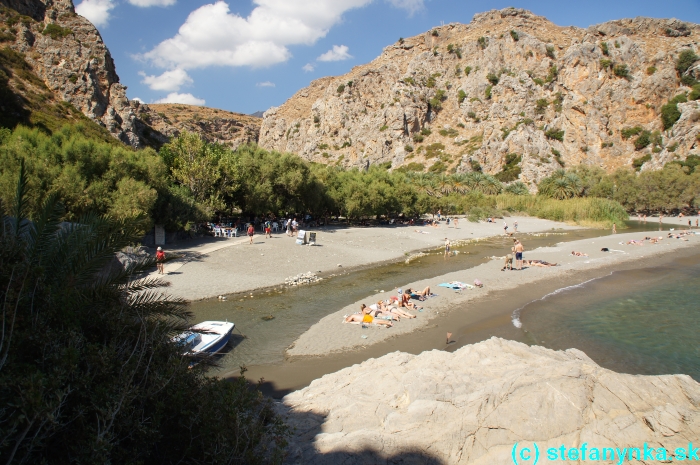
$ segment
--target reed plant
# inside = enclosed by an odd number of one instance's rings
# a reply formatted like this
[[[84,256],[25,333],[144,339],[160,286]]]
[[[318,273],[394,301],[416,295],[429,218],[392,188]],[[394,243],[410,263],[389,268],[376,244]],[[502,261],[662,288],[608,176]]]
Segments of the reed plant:
[[[503,210],[513,213],[522,212],[539,218],[588,226],[606,228],[611,227],[614,222],[619,229],[625,228],[624,223],[629,217],[622,205],[615,201],[599,198],[578,198],[559,200],[541,196],[500,194],[496,198],[496,209]]]

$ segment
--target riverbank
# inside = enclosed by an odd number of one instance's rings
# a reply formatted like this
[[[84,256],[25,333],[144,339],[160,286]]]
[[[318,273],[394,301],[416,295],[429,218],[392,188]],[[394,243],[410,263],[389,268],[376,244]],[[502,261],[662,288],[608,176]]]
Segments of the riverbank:
[[[273,234],[272,238],[267,238],[263,235],[255,235],[251,246],[247,237],[226,239],[214,238],[194,241],[179,247],[165,247],[166,252],[180,255],[183,257],[165,264],[165,279],[171,283],[168,292],[174,296],[194,301],[230,294],[245,292],[282,285],[287,278],[311,271],[324,279],[334,273],[406,259],[411,255],[423,250],[439,248],[443,245],[445,236],[454,242],[474,240],[503,235],[503,219],[493,223],[473,223],[461,218],[456,229],[452,223],[449,227],[444,222],[438,227],[395,226],[373,227],[333,228],[313,230],[317,234],[315,246],[295,245],[295,239],[280,233]],[[518,233],[530,233],[577,230],[581,227],[530,217],[507,217],[510,232],[514,230],[514,222],[518,221]]]
[[[501,271],[503,260],[497,259],[467,270],[450,273],[427,280],[407,283],[403,286],[420,289],[430,286],[433,293],[439,294],[423,303],[424,311],[416,313],[416,319],[403,319],[391,328],[373,326],[366,328],[351,324],[342,324],[343,316],[357,311],[361,303],[367,304],[396,295],[396,289],[368,296],[325,317],[298,338],[286,352],[289,357],[314,357],[365,348],[396,337],[431,327],[436,319],[446,316],[454,309],[461,308],[479,299],[487,299],[497,292],[517,293],[523,287],[535,287],[552,280],[563,280],[568,276],[603,268],[611,268],[645,259],[657,257],[690,247],[697,247],[700,243],[700,237],[692,235],[686,240],[664,238],[659,244],[627,245],[627,241],[654,235],[653,233],[628,233],[570,242],[553,247],[542,248],[531,251],[526,250],[525,259],[538,259],[560,264],[559,266],[546,268],[530,267],[521,271]],[[484,283],[484,287],[458,292],[437,286],[441,283],[455,281],[471,283],[477,278]],[[571,256],[571,250],[587,253],[588,257]],[[610,252],[602,252],[601,248],[608,248]]]

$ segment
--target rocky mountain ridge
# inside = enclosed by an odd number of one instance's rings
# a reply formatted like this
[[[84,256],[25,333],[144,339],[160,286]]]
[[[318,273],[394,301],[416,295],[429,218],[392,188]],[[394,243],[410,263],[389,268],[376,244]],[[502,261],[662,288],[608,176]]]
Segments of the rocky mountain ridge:
[[[301,90],[281,106],[265,112],[259,142],[264,148],[296,153],[309,160],[349,167],[361,167],[376,164],[411,170],[441,173],[477,170],[495,174],[517,163],[517,178],[532,186],[557,168],[582,163],[598,165],[610,170],[635,164],[653,170],[674,159],[683,159],[700,146],[700,106],[696,100],[676,104],[681,116],[669,130],[664,130],[659,113],[671,97],[692,90],[681,82],[675,65],[682,50],[699,51],[700,26],[673,19],[665,20],[642,18],[616,20],[584,29],[557,26],[546,19],[523,9],[510,8],[477,14],[470,24],[449,24],[386,47],[381,55],[371,63],[355,67],[345,76],[320,78]],[[687,82],[700,78],[700,66],[697,61],[686,72]],[[642,133],[649,142],[635,145]]]
[[[70,113],[75,109],[104,128],[114,137],[136,148],[147,146],[158,147],[183,131],[197,132],[210,142],[222,143],[234,148],[243,143],[257,142],[261,118],[208,108],[169,104],[145,105],[138,101],[129,101],[126,95],[126,87],[120,83],[113,60],[97,29],[86,19],[76,13],[71,0],[0,0],[0,46],[9,48],[15,54],[8,58],[21,72],[6,69],[8,98],[14,100],[12,107],[2,110],[16,113],[14,120],[27,124],[45,124],[45,118],[32,118],[32,114],[49,102],[58,103],[53,126],[78,119]]]

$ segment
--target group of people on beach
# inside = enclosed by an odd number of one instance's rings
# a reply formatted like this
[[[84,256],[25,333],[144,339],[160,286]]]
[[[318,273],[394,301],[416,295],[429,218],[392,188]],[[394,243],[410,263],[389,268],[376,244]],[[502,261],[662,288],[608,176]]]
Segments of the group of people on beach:
[[[393,327],[393,322],[398,321],[402,318],[416,318],[416,315],[410,313],[406,310],[419,311],[423,308],[412,302],[412,299],[422,301],[433,295],[431,292],[430,287],[426,287],[423,291],[419,291],[408,288],[403,291],[398,288],[398,295],[390,298],[385,301],[381,300],[376,303],[369,306],[361,304],[360,311],[350,315],[345,315],[344,323],[369,324],[375,324],[389,327]]]

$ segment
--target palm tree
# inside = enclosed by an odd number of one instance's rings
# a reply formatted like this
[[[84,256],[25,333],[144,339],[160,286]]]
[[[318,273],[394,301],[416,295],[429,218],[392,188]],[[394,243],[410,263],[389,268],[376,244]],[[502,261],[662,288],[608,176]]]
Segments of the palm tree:
[[[257,447],[271,442],[262,423],[269,424],[271,411],[257,400],[257,393],[246,400],[250,388],[204,377],[202,369],[189,370],[181,348],[172,342],[172,337],[187,328],[190,315],[184,301],[162,294],[167,283],[143,274],[155,264],[153,258],[145,258],[126,267],[110,266],[119,250],[138,241],[143,229],[141,222],[87,214],[71,225],[60,222],[64,211],[56,196],[48,196],[36,218],[27,219],[27,178],[22,161],[13,208],[0,221],[0,406],[0,455],[5,463],[117,463],[214,462],[243,463],[233,458],[246,454],[255,457]],[[210,439],[197,439],[189,433],[202,428],[205,422],[211,433]],[[209,421],[225,403],[228,412],[214,426]],[[218,449],[218,460],[209,453]],[[216,402],[215,408],[202,402]],[[227,434],[233,424],[236,431]]]
[[[543,179],[538,186],[538,192],[543,195],[549,197],[562,200],[576,197],[580,195],[583,189],[581,181],[579,177],[572,173],[568,173],[562,169],[558,169],[549,177]]]

